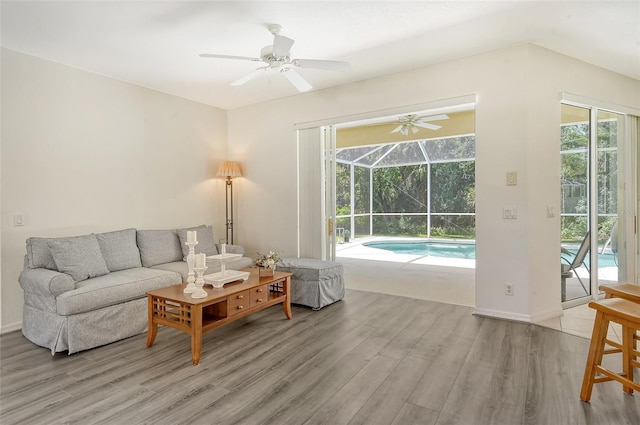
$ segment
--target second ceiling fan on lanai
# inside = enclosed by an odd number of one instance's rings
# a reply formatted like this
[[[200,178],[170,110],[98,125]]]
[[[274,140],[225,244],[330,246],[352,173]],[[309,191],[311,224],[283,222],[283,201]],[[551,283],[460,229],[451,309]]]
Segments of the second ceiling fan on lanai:
[[[414,135],[419,131],[419,127],[432,130],[439,130],[442,126],[430,123],[432,121],[437,121],[449,119],[448,115],[444,114],[423,117],[419,117],[414,114],[404,116],[400,117],[396,124],[400,124],[390,133],[395,133],[399,132],[403,135],[407,136],[410,130]]]
[[[281,30],[281,25],[273,24],[267,27],[274,37],[273,44],[262,48],[260,54],[260,58],[242,56],[202,53],[199,57],[244,60],[259,62],[264,62],[266,65],[260,67],[230,84],[234,86],[238,86],[242,85],[261,74],[271,70],[278,71],[301,92],[309,91],[312,87],[300,74],[295,71],[295,67],[334,71],[347,71],[349,67],[348,62],[326,60],[306,59],[295,59],[290,57],[291,48],[295,41],[279,34]]]

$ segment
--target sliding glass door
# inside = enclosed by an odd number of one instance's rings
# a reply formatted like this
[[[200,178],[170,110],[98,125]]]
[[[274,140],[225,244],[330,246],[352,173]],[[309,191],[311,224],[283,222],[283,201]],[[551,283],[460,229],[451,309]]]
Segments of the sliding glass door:
[[[624,167],[623,155],[624,147],[624,115],[591,107],[562,104],[561,135],[560,141],[561,169],[561,275],[562,301],[568,306],[589,300],[598,292],[598,284],[615,283],[625,280],[628,268],[625,263],[625,229],[627,225],[624,212],[627,204],[625,200]]]

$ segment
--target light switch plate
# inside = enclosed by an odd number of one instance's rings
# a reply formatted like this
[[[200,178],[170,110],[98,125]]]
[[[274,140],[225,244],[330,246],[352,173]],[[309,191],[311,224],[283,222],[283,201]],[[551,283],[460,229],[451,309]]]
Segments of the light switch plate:
[[[24,218],[22,214],[15,214],[13,217],[13,223],[15,227],[25,226],[24,225]]]
[[[513,171],[511,172],[507,172],[506,176],[507,182],[507,186],[517,186],[517,172]]]

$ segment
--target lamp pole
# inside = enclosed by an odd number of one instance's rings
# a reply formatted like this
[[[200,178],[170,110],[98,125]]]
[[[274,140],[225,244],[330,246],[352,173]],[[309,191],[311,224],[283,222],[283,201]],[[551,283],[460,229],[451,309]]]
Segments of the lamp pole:
[[[227,243],[234,244],[233,225],[233,185],[231,176],[227,176],[226,179],[226,237]]]
[[[225,194],[225,205],[226,209],[225,213],[226,217],[225,223],[226,231],[226,243],[234,244],[234,238],[233,229],[234,225],[233,220],[233,186],[232,179],[235,177],[242,177],[242,170],[239,163],[234,161],[225,161],[220,166],[217,172],[217,177],[226,177]]]

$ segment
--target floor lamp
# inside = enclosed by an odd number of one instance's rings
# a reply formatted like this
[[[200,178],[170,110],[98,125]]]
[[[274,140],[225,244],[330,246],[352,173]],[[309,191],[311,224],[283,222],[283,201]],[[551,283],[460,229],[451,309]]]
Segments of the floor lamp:
[[[219,167],[216,175],[219,177],[226,177],[226,193],[225,191],[226,198],[225,200],[226,204],[226,243],[232,244],[234,243],[233,230],[233,190],[232,179],[235,177],[242,177],[242,171],[239,163],[234,161],[226,161]]]

